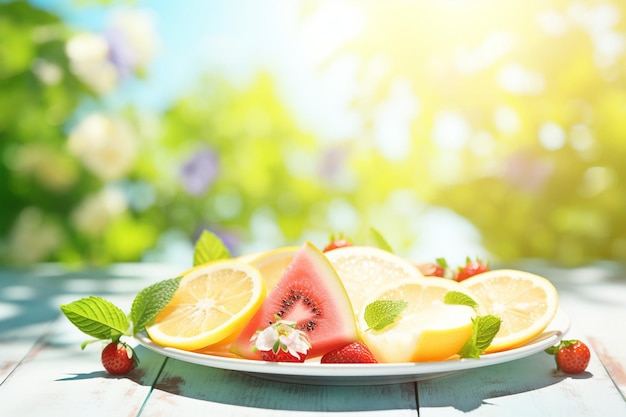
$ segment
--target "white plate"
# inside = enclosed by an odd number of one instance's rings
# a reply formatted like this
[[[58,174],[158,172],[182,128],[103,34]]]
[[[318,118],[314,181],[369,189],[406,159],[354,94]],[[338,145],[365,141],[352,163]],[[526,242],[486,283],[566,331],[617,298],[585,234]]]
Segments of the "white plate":
[[[276,363],[205,354],[160,346],[151,341],[147,335],[141,333],[136,337],[139,343],[148,349],[168,357],[205,366],[242,372],[266,379],[285,382],[320,385],[371,385],[401,383],[431,379],[470,369],[498,364],[523,358],[542,351],[547,348],[558,343],[569,328],[570,322],[566,314],[559,310],[553,320],[544,332],[523,346],[507,351],[484,355],[479,360],[469,359],[452,360],[437,362],[413,363],[346,364],[319,364],[319,358],[302,363]]]

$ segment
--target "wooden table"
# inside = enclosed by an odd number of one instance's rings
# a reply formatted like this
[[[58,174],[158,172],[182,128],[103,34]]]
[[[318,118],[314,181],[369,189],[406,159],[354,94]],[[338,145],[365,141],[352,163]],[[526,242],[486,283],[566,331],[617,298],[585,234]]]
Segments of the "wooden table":
[[[392,385],[352,386],[317,386],[274,382],[236,372],[206,367],[166,358],[139,346],[140,366],[126,376],[114,377],[104,372],[99,361],[100,347],[96,344],[81,350],[80,345],[86,338],[61,315],[58,306],[88,295],[101,295],[128,311],[134,294],[148,284],[174,276],[184,268],[169,265],[123,264],[97,270],[68,271],[54,265],[44,265],[25,271],[0,270],[0,417],[79,416],[252,416],[312,416],[327,415],[356,416],[449,416],[464,415],[487,416],[626,416],[626,272],[612,263],[571,270],[553,269],[537,264],[526,264],[523,269],[540,273],[552,280],[559,290],[561,307],[571,319],[572,325],[566,337],[583,339],[592,349],[592,358],[586,373],[576,376],[555,373],[553,358],[542,352],[512,362],[471,370],[432,380]]]

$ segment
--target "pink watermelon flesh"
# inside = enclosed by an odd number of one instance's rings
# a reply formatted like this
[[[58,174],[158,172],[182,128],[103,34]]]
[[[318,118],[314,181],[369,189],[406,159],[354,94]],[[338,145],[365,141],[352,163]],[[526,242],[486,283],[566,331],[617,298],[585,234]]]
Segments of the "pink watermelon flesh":
[[[252,351],[253,343],[250,339],[258,329],[265,328],[275,321],[275,315],[280,313],[283,320],[297,322],[296,328],[305,331],[312,346],[308,353],[308,357],[315,357],[358,340],[358,335],[351,305],[346,292],[336,272],[322,252],[308,241],[297,252],[292,262],[276,285],[269,291],[263,304],[231,346],[231,352],[248,359],[260,359],[260,353]]]

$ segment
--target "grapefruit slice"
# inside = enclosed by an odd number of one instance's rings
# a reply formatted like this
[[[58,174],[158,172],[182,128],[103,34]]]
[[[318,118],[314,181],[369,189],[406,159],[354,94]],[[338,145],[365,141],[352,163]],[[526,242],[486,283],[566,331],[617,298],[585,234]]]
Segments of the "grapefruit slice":
[[[313,357],[355,341],[359,339],[349,298],[336,272],[322,252],[308,241],[297,252],[292,262],[274,288],[269,291],[263,304],[240,334],[231,345],[231,352],[248,359],[260,359],[260,353],[252,351],[253,343],[250,339],[258,330],[266,328],[276,320],[276,315],[287,321],[297,322],[295,327],[305,332],[312,346],[308,353],[308,357]]]
[[[372,294],[387,283],[399,281],[405,279],[416,279],[423,276],[415,265],[392,253],[375,247],[355,246],[349,246],[331,250],[325,254],[337,272],[349,295],[355,316],[358,316],[364,307],[364,301],[369,298]]]
[[[472,320],[476,314],[472,308],[464,305],[449,305],[444,303],[444,296],[451,291],[461,292],[475,300],[475,295],[455,281],[439,278],[427,277],[422,278],[393,281],[373,294],[365,305],[381,300],[393,300],[406,302],[407,306],[396,323],[381,330],[369,329],[363,313],[358,316],[358,325],[363,339],[379,362],[420,362],[445,360],[459,351],[468,339],[472,336],[473,326]]]

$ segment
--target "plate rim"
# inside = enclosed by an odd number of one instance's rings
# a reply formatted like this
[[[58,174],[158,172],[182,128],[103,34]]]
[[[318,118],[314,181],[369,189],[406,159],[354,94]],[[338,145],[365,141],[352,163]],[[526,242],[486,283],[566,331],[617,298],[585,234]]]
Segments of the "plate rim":
[[[161,346],[152,341],[144,331],[134,336],[138,343],[149,350],[167,357],[199,365],[215,368],[242,372],[259,376],[270,375],[271,379],[278,380],[282,377],[287,381],[296,378],[303,380],[325,378],[336,379],[349,378],[388,378],[414,376],[414,380],[438,374],[448,374],[517,360],[542,351],[560,341],[570,328],[570,318],[559,308],[553,319],[544,331],[528,343],[517,348],[483,355],[480,359],[457,359],[435,362],[412,362],[365,364],[319,364],[319,358],[301,363],[273,362],[220,356]]]

